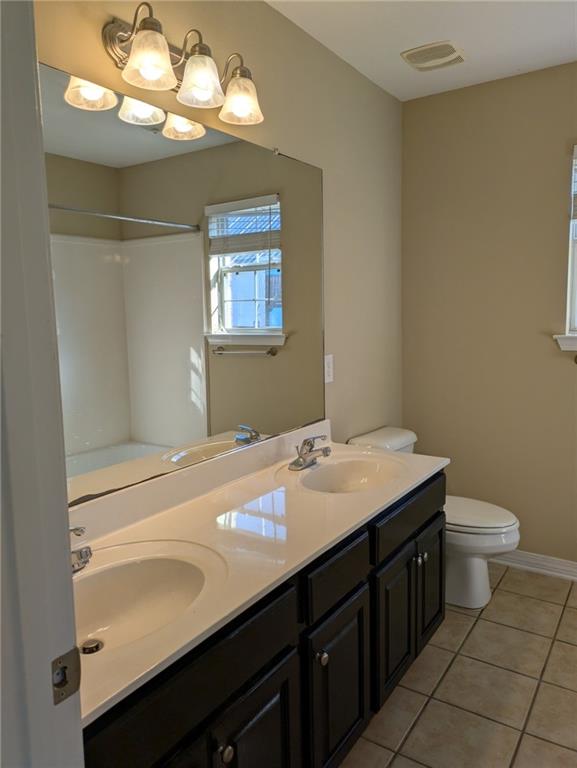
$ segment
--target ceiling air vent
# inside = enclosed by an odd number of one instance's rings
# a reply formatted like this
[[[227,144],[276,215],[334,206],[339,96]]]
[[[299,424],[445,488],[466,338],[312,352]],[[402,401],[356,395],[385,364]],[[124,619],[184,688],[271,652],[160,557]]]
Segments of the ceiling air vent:
[[[419,71],[427,71],[441,68],[457,64],[464,62],[464,55],[462,51],[458,49],[449,41],[442,41],[424,45],[404,51],[400,55],[408,64]]]

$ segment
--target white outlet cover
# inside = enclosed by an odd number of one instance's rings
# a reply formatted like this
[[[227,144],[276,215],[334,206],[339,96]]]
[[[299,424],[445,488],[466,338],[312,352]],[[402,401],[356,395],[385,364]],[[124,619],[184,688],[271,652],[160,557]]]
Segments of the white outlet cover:
[[[332,383],[334,380],[334,357],[331,353],[324,356],[324,378],[325,384]]]

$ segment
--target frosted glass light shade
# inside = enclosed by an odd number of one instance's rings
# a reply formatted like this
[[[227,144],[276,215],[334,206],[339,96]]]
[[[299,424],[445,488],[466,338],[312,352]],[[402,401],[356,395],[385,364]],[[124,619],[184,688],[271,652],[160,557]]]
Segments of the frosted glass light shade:
[[[263,122],[264,118],[259,105],[256,89],[254,83],[251,79],[244,77],[233,77],[230,81],[227,88],[225,102],[219,114],[219,118],[226,123],[244,125],[257,124]]]
[[[169,112],[164,126],[162,132],[163,136],[170,139],[177,140],[192,140],[200,138],[206,134],[205,128],[200,124],[178,115]]]
[[[125,67],[122,72],[122,78],[129,83],[140,88],[157,91],[170,90],[177,85],[177,79],[172,68],[168,44],[162,33],[149,29],[141,29],[136,35],[132,43],[130,54]]]
[[[216,65],[212,57],[200,54],[192,54],[187,61],[181,86],[176,97],[180,103],[197,108],[215,108],[223,105],[225,98],[220,82]]]
[[[125,122],[136,125],[155,125],[163,122],[166,116],[163,110],[154,106],[133,98],[125,96],[119,111],[118,117]]]
[[[65,101],[72,106],[80,109],[92,111],[103,111],[108,110],[116,106],[118,102],[118,98],[114,92],[101,86],[74,76],[71,76],[67,87],[64,96]]]

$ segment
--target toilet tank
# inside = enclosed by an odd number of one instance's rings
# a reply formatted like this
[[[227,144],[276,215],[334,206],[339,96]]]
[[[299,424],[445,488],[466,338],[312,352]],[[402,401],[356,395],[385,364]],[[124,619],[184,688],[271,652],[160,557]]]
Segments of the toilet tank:
[[[392,450],[395,451],[412,453],[418,436],[411,430],[393,427],[382,427],[371,432],[354,437],[348,440],[348,444],[360,446],[367,448]]]

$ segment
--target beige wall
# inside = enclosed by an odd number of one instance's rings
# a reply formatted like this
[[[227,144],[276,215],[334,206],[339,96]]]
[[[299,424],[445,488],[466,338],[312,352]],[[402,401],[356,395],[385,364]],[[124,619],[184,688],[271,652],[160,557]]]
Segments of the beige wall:
[[[119,169],[57,155],[45,154],[47,179],[48,197],[50,203],[111,213],[118,212],[120,188]],[[51,211],[50,222],[52,234],[76,235],[101,238],[120,239],[121,233],[121,224],[117,221],[87,216]]]
[[[327,415],[332,418],[335,437],[340,440],[386,423],[398,423],[401,414],[400,221],[401,108],[398,101],[387,94],[263,2],[164,2],[155,5],[169,39],[179,45],[188,27],[200,27],[220,64],[230,52],[241,49],[257,83],[265,118],[263,125],[236,130],[241,137],[320,167],[324,173],[324,266],[326,350],[335,355],[335,382],[327,386]],[[38,58],[45,63],[142,98],[142,92],[127,86],[103,49],[100,40],[101,27],[113,14],[131,19],[135,3],[101,2],[40,2],[36,4]],[[223,130],[235,131],[218,120],[216,111],[183,110],[172,93],[147,93],[148,100]]]
[[[404,104],[403,256],[404,424],[418,431],[420,451],[452,456],[449,478],[450,493],[478,497],[510,508],[520,518],[522,550],[577,560],[577,368],[571,355],[560,351],[551,336],[564,330],[569,210],[570,162],[573,144],[577,143],[577,63],[412,101]]]
[[[322,177],[317,168],[282,157],[246,142],[236,142],[214,148],[122,169],[121,207],[125,214],[203,224],[205,205],[279,192],[281,201],[282,217],[284,331],[288,336],[286,344],[274,358],[207,356],[210,434],[234,429],[238,423],[248,423],[267,433],[283,431],[323,417],[322,262]],[[123,237],[128,238],[144,234],[140,225],[125,224]]]

